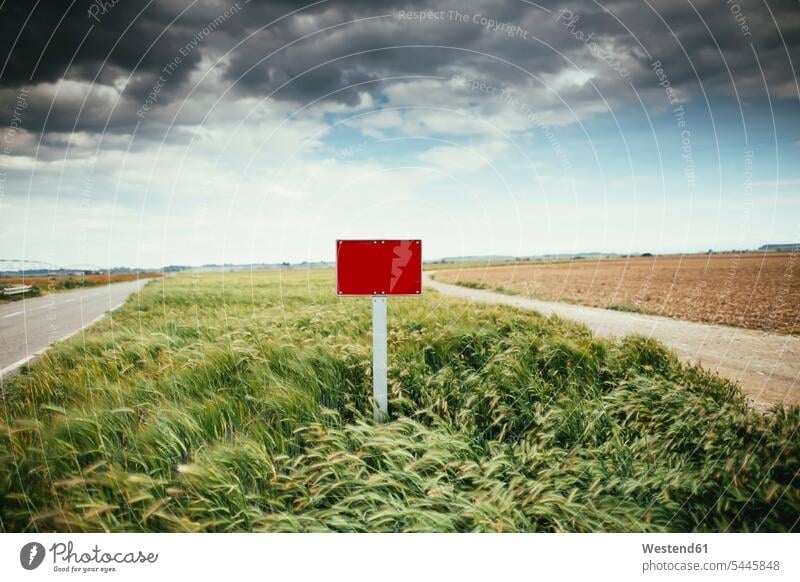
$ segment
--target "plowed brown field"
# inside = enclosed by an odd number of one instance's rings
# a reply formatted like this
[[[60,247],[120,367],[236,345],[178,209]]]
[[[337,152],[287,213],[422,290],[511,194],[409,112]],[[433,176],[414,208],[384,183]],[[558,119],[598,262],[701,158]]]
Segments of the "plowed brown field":
[[[752,253],[641,257],[624,259],[577,260],[571,262],[523,264],[439,271],[434,277],[440,281],[509,292],[544,300],[567,302],[599,307],[646,313],[686,320],[800,334],[800,253],[790,253]]]
[[[0,278],[0,284],[15,285],[25,284],[38,286],[46,290],[51,285],[58,289],[67,287],[70,282],[73,287],[81,287],[101,285],[111,283],[124,282],[142,279],[160,277],[159,273],[117,273],[109,275],[59,276],[51,278],[45,276],[27,277],[8,277]]]

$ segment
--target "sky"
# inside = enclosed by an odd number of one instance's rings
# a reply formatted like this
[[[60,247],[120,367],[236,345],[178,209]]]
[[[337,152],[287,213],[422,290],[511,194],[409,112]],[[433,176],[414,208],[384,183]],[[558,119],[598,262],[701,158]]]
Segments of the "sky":
[[[198,0],[31,2],[0,0],[0,265],[22,259],[65,268],[333,260],[336,238],[422,238],[426,260],[448,256],[605,252],[664,253],[756,248],[765,243],[800,242],[800,6],[796,1],[636,0],[560,2],[516,0],[439,2]]]

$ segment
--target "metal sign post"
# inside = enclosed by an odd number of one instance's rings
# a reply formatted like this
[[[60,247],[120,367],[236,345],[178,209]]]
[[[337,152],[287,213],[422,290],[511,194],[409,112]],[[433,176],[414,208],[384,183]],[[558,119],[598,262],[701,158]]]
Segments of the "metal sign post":
[[[382,422],[388,418],[387,343],[387,299],[389,295],[420,295],[422,291],[422,261],[421,240],[341,240],[337,241],[336,267],[337,275],[337,295],[372,296],[373,408],[375,422]]]
[[[387,363],[387,298],[383,296],[373,296],[372,301],[373,367],[373,400],[374,420],[379,423],[388,418]]]

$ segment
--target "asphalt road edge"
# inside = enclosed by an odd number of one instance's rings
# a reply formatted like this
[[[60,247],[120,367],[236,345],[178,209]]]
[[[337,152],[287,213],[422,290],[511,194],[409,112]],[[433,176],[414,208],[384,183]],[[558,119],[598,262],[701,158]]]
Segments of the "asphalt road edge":
[[[133,293],[130,293],[122,302],[93,319],[80,328],[53,342],[48,346],[33,353],[19,360],[4,368],[0,369],[0,385],[6,380],[10,378],[18,372],[22,367],[35,361],[52,348],[56,344],[67,340],[84,331],[92,326],[124,305],[130,298]],[[149,281],[134,293],[139,293],[151,282]]]

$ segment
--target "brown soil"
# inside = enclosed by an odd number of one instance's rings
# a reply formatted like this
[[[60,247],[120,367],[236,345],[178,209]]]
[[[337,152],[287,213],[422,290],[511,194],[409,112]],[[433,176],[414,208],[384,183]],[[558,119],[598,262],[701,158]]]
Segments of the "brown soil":
[[[596,307],[639,312],[686,320],[789,333],[800,333],[800,253],[751,253],[641,257],[624,259],[576,260],[570,262],[525,264],[440,271],[436,275],[436,280],[514,293],[538,299],[574,303]]]

